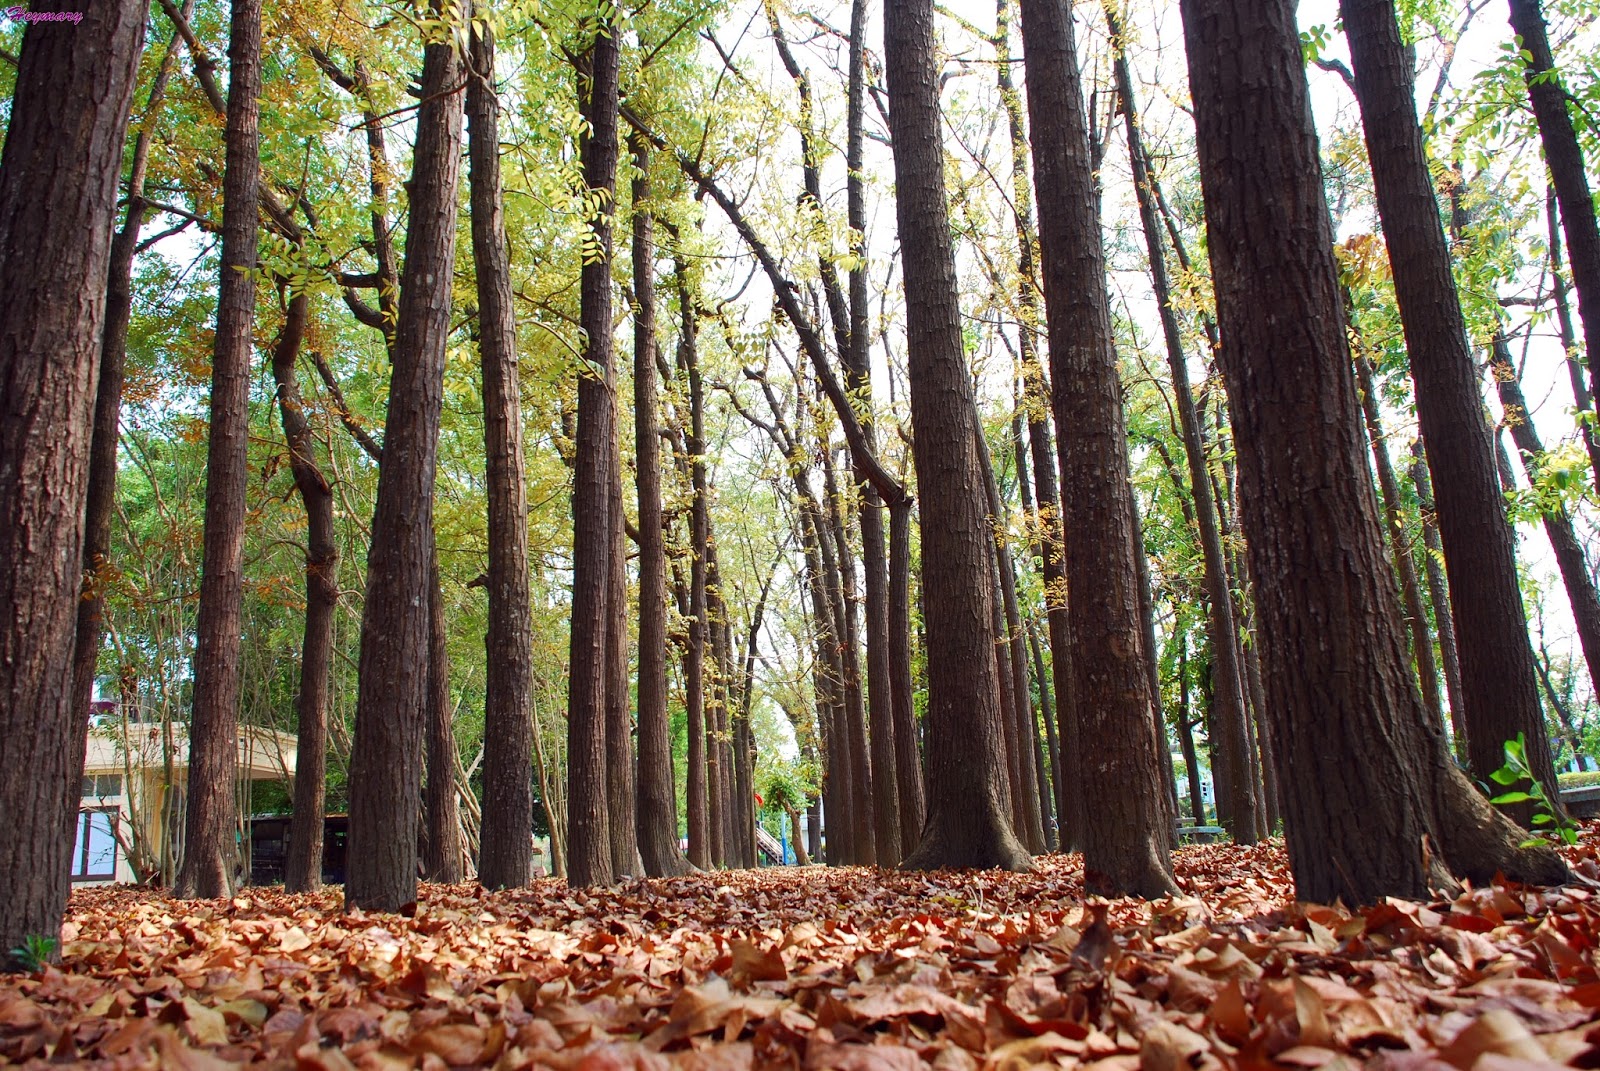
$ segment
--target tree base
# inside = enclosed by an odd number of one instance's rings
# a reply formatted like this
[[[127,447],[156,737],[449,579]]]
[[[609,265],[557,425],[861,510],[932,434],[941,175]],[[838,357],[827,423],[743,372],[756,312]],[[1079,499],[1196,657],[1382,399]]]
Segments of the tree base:
[[[954,817],[930,812],[918,848],[899,864],[899,870],[928,871],[946,869],[998,869],[1020,873],[1032,870],[1031,857],[1006,821],[995,812],[981,807],[977,812],[965,811]]]

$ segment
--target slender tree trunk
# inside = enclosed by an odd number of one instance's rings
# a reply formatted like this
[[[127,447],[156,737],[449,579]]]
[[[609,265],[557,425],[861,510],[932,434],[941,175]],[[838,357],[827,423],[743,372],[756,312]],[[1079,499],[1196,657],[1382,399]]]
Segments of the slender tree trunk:
[[[1415,106],[1413,69],[1400,35],[1393,0],[1342,0],[1340,9],[1349,42],[1380,217],[1389,251],[1414,382],[1420,427],[1429,444],[1452,605],[1456,619],[1470,760],[1474,775],[1483,780],[1504,763],[1503,743],[1525,733],[1531,766],[1553,800],[1557,793],[1514,559],[1513,535],[1495,477],[1492,445],[1486,435],[1478,373],[1470,352]]]
[[[1180,631],[1176,640],[1180,644],[1178,663],[1179,685],[1179,740],[1186,767],[1192,821],[1197,825],[1205,825],[1206,819],[1202,779],[1192,730],[1194,723],[1190,717],[1190,695],[1188,675],[1188,654],[1187,635]]]
[[[295,369],[305,333],[309,296],[302,291],[292,297],[273,358],[272,367],[292,472],[307,515],[306,604],[298,694],[296,698],[297,742],[292,829],[286,858],[285,885],[288,892],[314,891],[321,885],[326,781],[327,724],[334,618],[339,596],[338,576],[339,548],[334,523],[332,491],[317,462],[315,440],[305,413]]]
[[[1030,862],[1012,830],[1001,793],[1003,772],[998,697],[994,689],[995,658],[981,465],[976,446],[979,428],[974,396],[962,349],[954,260],[949,234],[931,0],[888,0],[884,11],[885,55],[899,227],[905,276],[908,351],[915,462],[922,503],[922,555],[928,671],[928,811],[920,845],[902,864],[911,870],[951,866],[996,866],[1023,871]]]
[[[451,42],[426,47],[411,184],[410,215],[394,346],[388,409],[363,612],[356,721],[350,768],[350,817],[346,905],[372,911],[394,911],[416,899],[418,801],[420,797],[428,685],[433,502],[446,340],[449,330],[462,133],[461,67]]]
[[[1028,626],[1028,636],[1035,677],[1039,683],[1042,718],[1045,728],[1050,780],[1048,784],[1041,779],[1041,789],[1051,794],[1048,800],[1042,800],[1040,805],[1048,811],[1049,807],[1060,795],[1055,783],[1062,775],[1061,751],[1050,679],[1047,673],[1037,633],[1031,622]],[[1061,834],[1060,816],[1058,812],[1046,827],[1047,847],[1050,851],[1066,850]]]
[[[1520,849],[1523,833],[1490,806],[1447,758],[1442,729],[1426,715],[1412,682],[1394,577],[1384,560],[1381,529],[1365,451],[1293,0],[1183,0],[1182,11],[1222,346],[1218,356],[1233,391],[1229,402],[1239,466],[1242,518],[1257,594],[1273,741],[1285,781],[1295,785],[1285,798],[1290,860],[1300,898],[1321,902],[1369,903],[1388,895],[1420,897],[1453,873],[1481,882],[1500,869],[1523,880],[1560,881],[1567,868],[1549,848]]]
[[[426,706],[425,785],[423,798],[425,842],[424,869],[427,880],[452,884],[464,880],[464,851],[456,779],[459,757],[453,726],[454,707],[449,683],[450,665],[447,644],[448,634],[436,544],[431,551],[428,656],[429,673]]]
[[[1433,499],[1430,474],[1421,439],[1413,440],[1411,473],[1417,496],[1423,542],[1422,558],[1439,646],[1440,660],[1450,712],[1450,720],[1456,758],[1464,765],[1467,760],[1467,730],[1465,722],[1460,667],[1448,590],[1441,561],[1443,554]]]
[[[1040,810],[1035,759],[1037,732],[1031,701],[1020,613],[1016,599],[1017,577],[1005,525],[1005,517],[987,444],[980,435],[978,447],[982,461],[985,489],[994,536],[994,549],[998,582],[996,603],[1004,612],[997,628],[1005,641],[997,650],[997,661],[1004,663],[1010,686],[1011,706],[1004,712],[1011,720],[1011,739],[1015,746],[1015,779],[1012,786],[1014,826],[1027,849],[1036,854],[1045,850],[1042,816]]]
[[[1546,198],[1547,228],[1552,291],[1557,317],[1559,337],[1562,345],[1583,439],[1598,486],[1600,486],[1600,431],[1593,423],[1593,396],[1584,379],[1584,358],[1577,345],[1571,311],[1568,284],[1562,268],[1562,235],[1556,191],[1551,185]]]
[[[1216,689],[1213,726],[1218,729],[1223,770],[1218,772],[1219,782],[1229,786],[1228,810],[1233,823],[1230,830],[1238,843],[1253,844],[1256,816],[1249,778],[1239,771],[1248,770],[1244,673],[1237,655],[1239,639],[1229,587],[1217,509],[1208,472],[1198,413],[1189,379],[1188,363],[1173,297],[1147,154],[1143,142],[1130,68],[1119,22],[1108,4],[1105,12],[1111,36],[1118,41],[1115,62],[1118,103],[1123,117],[1134,184],[1173,387],[1201,545]]]
[[[860,644],[856,610],[855,566],[830,453],[825,442],[822,447],[826,511],[835,550],[834,601],[838,617],[839,646],[851,767],[852,862],[857,865],[875,865],[877,861],[875,840],[873,774],[870,759],[859,652]]]
[[[1558,506],[1544,514],[1544,524],[1563,582],[1572,612],[1575,628],[1596,695],[1600,694],[1600,636],[1600,602],[1584,551],[1575,531],[1572,519],[1565,509]],[[1537,481],[1544,460],[1544,450],[1523,395],[1519,377],[1503,334],[1497,333],[1493,342],[1493,375],[1504,411],[1504,422],[1508,427],[1522,465],[1530,483]]]
[[[619,47],[614,27],[602,21],[588,50],[584,110],[590,130],[582,145],[586,186],[605,195],[589,225],[592,245],[582,267],[581,315],[585,338],[585,367],[579,379],[577,453],[574,493],[574,568],[568,727],[569,811],[568,882],[577,887],[610,884],[613,878],[607,804],[606,698],[608,681],[607,636],[611,560],[615,552],[612,525],[614,434],[610,208],[616,173]],[[632,812],[617,815],[618,820],[630,821]]]
[[[1161,827],[1165,833],[1169,850],[1176,846],[1175,832],[1178,807],[1177,788],[1164,712],[1161,702],[1162,693],[1158,654],[1159,650],[1155,620],[1154,593],[1143,537],[1142,520],[1137,499],[1132,500],[1134,528],[1134,551],[1138,586],[1140,626],[1146,654],[1144,662],[1152,697],[1149,722],[1154,744],[1158,771],[1165,791],[1162,798],[1166,808]],[[1251,782],[1260,781],[1256,771],[1252,769]]]
[[[898,790],[901,833],[901,857],[909,856],[920,842],[924,830],[925,804],[922,755],[919,746],[919,732],[913,706],[911,662],[910,589],[910,550],[911,504],[907,498],[890,505],[889,603],[890,673],[894,727],[895,769]]]
[[[1083,765],[1083,792],[1097,806],[1084,809],[1085,886],[1103,894],[1165,895],[1176,888],[1170,867],[1167,793],[1163,790],[1152,720],[1157,698],[1151,693],[1139,613],[1134,517],[1122,396],[1113,344],[1095,187],[1070,11],[1042,0],[1022,0],[1021,17],[1037,189],[1047,193],[1039,198],[1044,295],[1049,332],[1054,414],[1061,437],[1061,468],[1076,703],[1081,739],[1095,742]]]
[[[249,396],[253,362],[259,159],[257,130],[260,88],[261,0],[233,0],[231,18],[223,212],[223,246],[209,418],[203,563],[193,666],[193,711],[189,734],[189,765],[183,860],[175,881],[176,896],[211,898],[232,895],[237,864],[235,788],[237,752],[244,534],[248,474]]]
[[[121,403],[132,300],[132,271],[147,202],[144,197],[145,181],[157,116],[174,63],[179,36],[176,31],[168,42],[147,97],[126,184],[124,223],[111,240],[100,363],[94,409],[84,526],[83,591],[78,605],[74,656],[72,709],[79,712],[90,711],[103,636],[104,581],[107,577],[112,515],[115,507]],[[78,803],[74,790],[69,789],[69,804],[76,810]],[[192,12],[193,0],[184,7],[185,18]]]
[[[637,812],[629,675],[628,589],[626,567],[626,542],[619,418],[612,443],[610,492],[611,544],[606,636],[607,678],[606,712],[607,782],[606,790],[613,877],[641,877],[642,870],[635,818]]]
[[[1372,455],[1381,493],[1385,524],[1402,596],[1402,603],[1411,639],[1411,647],[1424,705],[1430,717],[1443,724],[1444,714],[1441,705],[1439,675],[1433,652],[1433,643],[1411,547],[1406,535],[1399,485],[1386,444],[1371,363],[1363,353],[1356,349],[1354,356],[1357,378]]]
[[[639,585],[637,699],[638,747],[636,815],[639,846],[645,873],[653,878],[687,874],[691,868],[678,846],[676,808],[667,703],[666,650],[667,637],[666,566],[658,421],[655,259],[649,144],[641,135],[629,140],[637,173],[632,184],[633,211],[632,234],[633,278],[637,306],[634,316],[634,418],[639,550]]]
[[[488,889],[519,888],[531,881],[533,800],[531,765],[533,742],[531,655],[532,632],[521,394],[510,266],[501,192],[498,97],[494,81],[495,45],[491,30],[474,28],[467,93],[473,253],[477,282],[488,510],[488,562],[483,794],[478,879]]]
[[[689,635],[685,655],[685,698],[687,721],[687,790],[688,858],[693,865],[705,870],[712,865],[708,808],[708,765],[705,718],[705,653],[707,638],[706,589],[706,561],[709,538],[709,506],[704,457],[703,392],[698,363],[696,315],[685,264],[680,258],[675,265],[681,317],[681,329],[677,356],[679,369],[686,376],[689,394],[690,420],[686,444],[691,470]]]
[[[1524,75],[1569,252],[1573,284],[1577,290],[1579,315],[1583,328],[1592,394],[1600,394],[1600,230],[1582,149],[1568,105],[1569,94],[1556,67],[1548,36],[1541,0],[1510,0],[1510,23],[1519,40],[1519,51],[1524,61]],[[1584,434],[1598,486],[1600,482],[1600,447],[1594,431]],[[1578,359],[1571,343],[1570,315],[1563,332],[1570,360]],[[1559,262],[1559,247],[1555,242],[1555,215],[1552,211],[1552,262]],[[1564,304],[1565,287],[1556,264],[1557,301]]]

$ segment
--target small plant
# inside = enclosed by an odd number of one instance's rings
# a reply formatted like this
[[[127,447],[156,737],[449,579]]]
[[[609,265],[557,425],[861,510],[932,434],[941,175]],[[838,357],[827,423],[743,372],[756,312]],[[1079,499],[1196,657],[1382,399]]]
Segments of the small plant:
[[[25,937],[20,945],[10,950],[8,955],[12,964],[30,973],[39,971],[46,965],[56,952],[58,942],[56,938],[39,934],[30,934]]]
[[[1536,830],[1570,845],[1577,843],[1577,825],[1556,807],[1548,795],[1544,786],[1534,774],[1527,760],[1525,735],[1520,732],[1515,740],[1506,741],[1504,745],[1505,765],[1489,774],[1492,781],[1511,790],[1492,797],[1490,802],[1497,805],[1508,805],[1529,802],[1534,803],[1534,813],[1531,821]],[[1524,846],[1539,842],[1540,838],[1536,836],[1525,842]],[[1526,789],[1512,787],[1527,783]]]

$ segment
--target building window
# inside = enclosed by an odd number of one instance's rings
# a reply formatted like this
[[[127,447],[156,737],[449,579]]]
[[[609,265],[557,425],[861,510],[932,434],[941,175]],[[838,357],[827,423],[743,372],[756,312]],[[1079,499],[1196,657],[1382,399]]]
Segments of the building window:
[[[80,881],[113,879],[116,873],[117,847],[115,835],[116,810],[84,810],[79,813],[72,859],[71,879]]]
[[[82,778],[81,789],[81,797],[87,799],[113,799],[122,796],[122,776],[117,774],[102,774],[98,775],[86,775]]]

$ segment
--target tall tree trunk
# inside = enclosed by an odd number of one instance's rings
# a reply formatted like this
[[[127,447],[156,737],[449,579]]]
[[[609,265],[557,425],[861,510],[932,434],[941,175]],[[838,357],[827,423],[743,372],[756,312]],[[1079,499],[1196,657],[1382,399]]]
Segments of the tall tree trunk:
[[[1441,560],[1443,553],[1432,492],[1431,478],[1421,438],[1413,440],[1411,475],[1417,496],[1423,543],[1421,555],[1438,639],[1441,665],[1449,708],[1455,756],[1463,765],[1467,762],[1467,735],[1460,667],[1448,589]]]
[[[619,48],[614,27],[602,18],[587,55],[588,70],[579,75],[586,86],[583,109],[590,129],[582,144],[585,184],[602,196],[589,223],[591,245],[581,269],[581,317],[585,338],[585,368],[580,372],[574,494],[574,568],[568,725],[569,813],[568,882],[577,887],[611,884],[613,875],[607,805],[606,697],[608,680],[607,637],[611,560],[615,552],[611,529],[614,441],[612,306],[611,283],[611,206],[616,174]],[[618,814],[617,820],[629,821],[632,814]]]
[[[473,253],[477,281],[479,344],[484,412],[485,471],[488,506],[488,554],[483,796],[477,880],[488,889],[519,888],[531,881],[533,803],[531,761],[533,743],[531,642],[532,638],[522,412],[516,329],[500,177],[499,103],[494,80],[495,46],[492,30],[474,26],[467,97]]]
[[[903,498],[889,505],[890,528],[888,613],[890,673],[894,727],[895,769],[898,791],[901,833],[901,858],[909,856],[920,842],[924,830],[925,804],[922,755],[919,746],[919,729],[913,706],[911,660],[910,532],[911,526],[911,501]]]
[[[1045,0],[1022,0],[1021,17],[1037,189],[1045,193],[1039,199],[1044,294],[1050,345],[1053,412],[1061,439],[1061,467],[1076,702],[1081,740],[1095,742],[1083,765],[1083,792],[1098,804],[1084,815],[1085,886],[1100,894],[1160,896],[1176,889],[1170,867],[1168,810],[1152,723],[1157,696],[1152,696],[1139,615],[1135,531],[1122,394],[1114,350],[1095,186],[1070,11]]]
[[[393,911],[416,899],[418,806],[428,687],[433,501],[446,339],[449,332],[462,126],[460,63],[451,42],[426,46],[411,184],[410,209],[385,432],[362,622],[356,721],[350,768],[350,816],[346,904],[366,910]]]
[[[1544,514],[1544,524],[1567,594],[1576,630],[1595,694],[1600,695],[1600,647],[1600,602],[1584,551],[1575,531],[1572,519],[1565,509],[1557,506]],[[1544,450],[1522,392],[1520,380],[1504,335],[1497,332],[1493,342],[1493,375],[1504,411],[1504,422],[1508,427],[1522,465],[1530,483],[1537,481],[1544,459]]]
[[[193,664],[193,709],[189,735],[189,763],[183,858],[173,890],[180,897],[214,898],[232,895],[239,854],[235,839],[237,817],[235,803],[245,514],[248,474],[249,394],[253,368],[258,212],[261,0],[232,0],[229,53],[229,81],[223,201],[223,244],[209,416],[203,562]]]
[[[645,873],[652,877],[678,876],[691,870],[679,847],[667,702],[666,649],[667,638],[666,565],[658,420],[655,257],[649,142],[638,134],[629,141],[637,174],[632,183],[632,248],[635,301],[634,326],[634,418],[639,551],[639,589],[637,699],[638,749],[636,815],[638,841]]]
[[[1403,506],[1399,485],[1390,457],[1384,433],[1371,362],[1358,348],[1354,353],[1357,381],[1375,469],[1381,494],[1385,525],[1402,597],[1402,604],[1411,639],[1411,648],[1424,705],[1430,717],[1443,724],[1444,714],[1441,706],[1439,674],[1433,651],[1433,643],[1414,560],[1405,529]]]
[[[1519,40],[1519,51],[1525,63],[1524,74],[1569,251],[1572,275],[1585,342],[1586,359],[1593,395],[1600,395],[1600,230],[1582,149],[1568,106],[1568,93],[1557,70],[1548,37],[1541,0],[1510,0],[1510,23]],[[1594,432],[1585,435],[1598,486],[1600,482],[1600,449]],[[1557,266],[1558,297],[1565,297]],[[1551,247],[1553,261],[1560,259],[1557,245]],[[1576,359],[1575,350],[1569,346],[1570,359]],[[1570,318],[1565,334],[1570,335]]]
[[[447,645],[448,634],[436,544],[431,549],[428,654],[428,687],[426,701],[424,819],[424,870],[427,880],[450,884],[464,880],[464,851],[456,779],[459,757],[453,726],[454,707],[450,688],[450,664]]]
[[[1165,806],[1160,829],[1165,833],[1169,850],[1176,846],[1175,832],[1178,807],[1177,789],[1164,711],[1161,701],[1162,692],[1159,662],[1159,648],[1155,619],[1154,591],[1143,536],[1142,517],[1136,497],[1132,502],[1134,556],[1138,589],[1140,627],[1145,649],[1144,667],[1148,677],[1152,699],[1149,722],[1154,745],[1158,772],[1165,791],[1161,799]],[[1258,772],[1252,767],[1250,776],[1253,784],[1260,782]]]
[[[976,404],[963,353],[954,262],[948,220],[931,0],[888,0],[884,12],[885,53],[898,220],[904,265],[914,457],[922,503],[922,561],[928,671],[928,811],[919,847],[902,864],[911,870],[963,865],[1027,870],[1029,862],[1004,810],[1001,782],[1004,772],[998,698],[994,687],[995,657],[987,542]]]
[[[1040,800],[1046,814],[1059,795],[1054,783],[1062,776],[1062,760],[1050,679],[1047,673],[1036,629],[1031,622],[1026,626],[1035,676],[1038,681],[1042,719],[1044,723],[1050,775],[1051,780],[1047,783],[1041,775],[1041,791],[1050,793],[1049,798]],[[1051,851],[1065,850],[1066,846],[1061,837],[1060,816],[1058,812],[1046,826],[1047,849]]]
[[[334,523],[332,491],[317,462],[315,440],[306,416],[295,369],[307,324],[309,296],[301,291],[292,297],[271,363],[288,450],[290,466],[307,515],[306,602],[298,694],[296,698],[297,742],[292,829],[286,858],[285,885],[288,892],[314,891],[321,886],[326,780],[327,724],[334,618],[339,596],[338,576],[339,550]]]
[[[1134,185],[1173,387],[1201,547],[1215,681],[1214,728],[1218,729],[1223,770],[1218,772],[1219,783],[1229,785],[1228,809],[1233,823],[1231,831],[1238,843],[1253,843],[1256,818],[1250,779],[1239,771],[1248,769],[1244,672],[1237,655],[1239,639],[1225,562],[1217,506],[1208,472],[1198,413],[1189,379],[1187,355],[1173,297],[1162,233],[1122,29],[1109,4],[1104,10],[1111,35],[1116,40],[1115,73],[1119,105],[1123,118]]]
[[[833,573],[845,712],[851,767],[852,862],[857,865],[875,865],[877,861],[875,840],[873,774],[870,758],[860,661],[860,643],[856,609],[855,565],[830,452],[825,442],[821,444],[828,529],[832,533],[836,567]]]
[[[1180,631],[1176,638],[1179,645],[1178,669],[1179,681],[1179,700],[1178,721],[1180,746],[1186,767],[1191,818],[1195,825],[1206,825],[1203,785],[1193,733],[1194,722],[1190,717],[1190,694],[1188,674],[1188,647],[1187,634]]]
[[[687,819],[688,858],[693,865],[705,870],[712,865],[708,808],[708,764],[705,723],[705,655],[707,640],[706,587],[706,561],[709,538],[709,506],[704,457],[703,392],[698,363],[696,311],[691,295],[686,264],[680,258],[675,264],[681,319],[681,328],[677,357],[680,371],[686,376],[689,394],[690,418],[686,444],[691,470],[689,635],[685,655],[685,699],[687,722]]]
[[[997,580],[996,604],[1003,612],[996,629],[1004,642],[997,648],[996,660],[1003,663],[1010,686],[1011,706],[1003,712],[1010,719],[1011,735],[1015,748],[1015,779],[1012,785],[1014,828],[1030,853],[1044,852],[1043,820],[1040,812],[1035,758],[1037,731],[1032,707],[1020,614],[1016,598],[1017,576],[1010,550],[1004,512],[987,443],[980,434],[978,448],[983,465],[984,484],[993,534]]]
[[[1416,115],[1413,69],[1399,31],[1393,0],[1341,0],[1340,8],[1349,41],[1379,213],[1387,243],[1414,382],[1420,427],[1432,450],[1430,457],[1460,657],[1469,755],[1474,775],[1483,780],[1504,763],[1503,744],[1523,732],[1527,737],[1530,764],[1553,800],[1557,793],[1513,553],[1513,535],[1496,482],[1492,447],[1483,418],[1480,384],[1468,344],[1435,193]]]
[[[139,130],[136,136],[126,188],[124,222],[111,241],[106,287],[106,299],[89,459],[87,500],[84,523],[83,590],[77,609],[71,708],[79,712],[90,711],[103,636],[104,583],[116,494],[121,403],[132,300],[132,271],[147,203],[144,194],[149,155],[154,141],[155,122],[175,60],[179,36],[176,31],[168,42],[147,97]],[[192,13],[193,0],[187,0],[184,15]],[[68,801],[75,809],[79,802],[74,796]]]
[[[1222,346],[1218,356],[1230,385],[1243,523],[1257,594],[1273,741],[1285,782],[1290,861],[1299,897],[1320,902],[1369,903],[1388,895],[1420,897],[1444,879],[1443,868],[1480,882],[1500,869],[1523,880],[1560,881],[1567,868],[1549,848],[1520,849],[1523,833],[1493,809],[1449,761],[1439,725],[1427,717],[1411,680],[1394,576],[1384,561],[1381,529],[1365,451],[1293,0],[1183,0],[1182,11]]]
[[[611,546],[606,635],[607,689],[606,701],[607,801],[613,877],[641,877],[642,873],[636,823],[635,755],[633,749],[629,664],[628,599],[625,520],[623,497],[619,418],[612,443],[610,492]]]
[[[0,414],[0,775],[0,966],[28,935],[57,936],[69,890],[67,859],[73,840],[88,722],[86,710],[73,706],[72,671],[74,618],[82,586],[83,516],[113,223],[124,138],[145,25],[145,0],[72,5],[85,14],[76,26],[33,21],[23,32],[10,118],[0,166]]]

